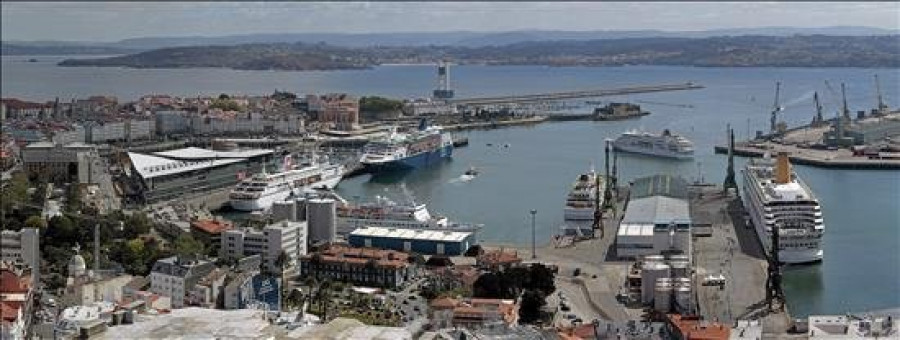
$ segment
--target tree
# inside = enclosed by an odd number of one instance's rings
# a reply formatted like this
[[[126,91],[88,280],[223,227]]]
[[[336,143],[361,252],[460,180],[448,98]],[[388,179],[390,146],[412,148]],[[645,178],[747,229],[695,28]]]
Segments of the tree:
[[[523,294],[520,303],[520,307],[519,311],[520,321],[524,323],[532,323],[541,319],[541,310],[546,304],[545,296],[540,290],[526,290]]]
[[[473,284],[473,297],[490,298],[503,298],[501,284],[501,280],[498,274],[494,273],[485,273],[478,277]]]
[[[556,290],[554,278],[555,274],[551,268],[540,263],[534,263],[529,268],[530,275],[528,288],[540,290],[545,295],[550,295]]]
[[[284,272],[286,267],[289,263],[291,259],[290,258],[286,251],[282,250],[279,254],[275,260],[274,264],[278,268],[278,272],[280,277],[281,295],[283,301],[285,293],[284,292],[287,285],[284,279]]]
[[[47,228],[47,223],[45,219],[40,216],[30,216],[25,222],[24,226],[27,228],[35,228],[41,230],[45,230],[46,226]]]
[[[188,234],[185,233],[179,236],[176,240],[174,244],[175,253],[180,257],[182,256],[202,254],[204,251],[203,245]]]
[[[47,244],[66,245],[74,244],[78,237],[77,226],[70,218],[64,215],[56,216],[50,219],[48,228],[44,236],[47,241]]]

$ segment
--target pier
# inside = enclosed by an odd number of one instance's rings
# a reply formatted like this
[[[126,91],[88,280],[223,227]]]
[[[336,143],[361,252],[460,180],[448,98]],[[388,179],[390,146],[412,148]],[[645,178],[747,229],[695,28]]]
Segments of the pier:
[[[482,105],[533,102],[550,101],[570,99],[585,98],[620,95],[646,93],[701,89],[705,87],[704,86],[690,82],[679,84],[671,84],[655,85],[591,90],[549,93],[541,94],[519,95],[491,97],[470,98],[451,100],[448,102],[458,105]]]

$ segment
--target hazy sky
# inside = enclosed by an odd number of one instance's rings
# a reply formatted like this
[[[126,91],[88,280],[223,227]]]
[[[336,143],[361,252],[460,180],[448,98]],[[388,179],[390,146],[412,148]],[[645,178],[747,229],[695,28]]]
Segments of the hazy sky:
[[[556,3],[532,2],[424,2],[378,2],[338,3],[207,2],[203,3],[159,2],[136,3],[116,2],[85,3],[71,2],[2,2],[2,40],[62,40],[107,41],[146,36],[210,36],[236,34],[269,33],[339,32],[350,33],[472,30],[477,31],[499,31],[529,29],[564,30],[631,30],[635,29],[696,30],[743,27],[776,26],[818,27],[825,26],[870,26],[884,28],[900,28],[900,4],[889,2],[872,3],[804,2],[774,3],[698,3],[642,3],[578,2]]]

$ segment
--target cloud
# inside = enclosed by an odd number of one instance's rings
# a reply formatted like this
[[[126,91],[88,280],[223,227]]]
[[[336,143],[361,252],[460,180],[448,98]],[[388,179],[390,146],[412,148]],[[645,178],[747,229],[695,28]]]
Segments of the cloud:
[[[723,28],[771,26],[833,26],[844,25],[900,28],[900,4],[887,2],[874,3],[800,2],[776,3],[630,2],[315,2],[7,2],[2,2],[2,39],[7,40],[113,40],[141,36],[182,36],[266,33],[331,32],[389,32],[470,30],[475,31],[499,31],[533,29],[556,30],[627,30],[650,29],[675,30],[698,30]]]

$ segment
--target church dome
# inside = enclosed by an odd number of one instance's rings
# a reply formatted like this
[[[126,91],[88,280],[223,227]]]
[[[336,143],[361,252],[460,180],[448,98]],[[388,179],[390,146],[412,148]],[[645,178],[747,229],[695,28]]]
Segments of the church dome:
[[[84,274],[86,270],[86,264],[84,258],[80,254],[76,253],[68,262],[68,273],[70,277],[76,277],[80,276]]]

